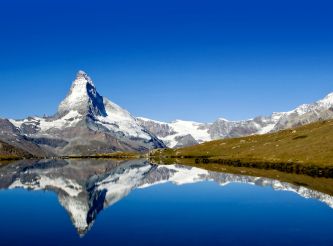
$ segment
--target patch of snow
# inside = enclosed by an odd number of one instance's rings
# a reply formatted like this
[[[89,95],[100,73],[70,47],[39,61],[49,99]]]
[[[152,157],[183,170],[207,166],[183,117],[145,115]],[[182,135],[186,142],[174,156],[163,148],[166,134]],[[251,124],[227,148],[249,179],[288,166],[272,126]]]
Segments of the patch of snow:
[[[212,140],[210,135],[209,133],[209,129],[202,123],[191,121],[176,120],[168,124],[171,129],[176,133],[165,137],[160,137],[160,139],[166,143],[168,147],[172,148],[176,146],[178,143],[177,138],[182,136],[191,135],[194,139],[200,143]]]
[[[276,124],[277,123],[274,123],[270,124],[264,127],[259,130],[258,134],[265,134],[271,132],[274,128]]]
[[[24,120],[19,120],[9,119],[9,120],[15,127],[20,128],[21,126],[24,122]]]
[[[40,125],[39,126],[42,132],[44,132],[54,128],[57,129],[62,129],[66,127],[72,127],[76,125],[81,119],[82,115],[80,114],[75,110],[72,110],[67,113],[67,114],[60,118],[52,121],[48,121],[43,118],[38,118],[39,120]]]
[[[324,99],[318,101],[318,102],[316,103],[320,105],[328,108],[333,106],[333,93],[328,94],[325,98],[322,98]]]

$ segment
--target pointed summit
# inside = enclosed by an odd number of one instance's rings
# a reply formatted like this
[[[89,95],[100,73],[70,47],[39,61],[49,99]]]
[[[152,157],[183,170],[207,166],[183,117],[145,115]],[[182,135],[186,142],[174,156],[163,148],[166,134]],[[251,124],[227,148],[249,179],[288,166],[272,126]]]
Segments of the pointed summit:
[[[77,75],[77,76],[81,76],[79,75],[83,76],[87,76],[87,73],[86,72],[82,70],[78,70]]]
[[[92,85],[93,87],[94,85],[92,80],[85,71],[81,70],[79,70],[76,75],[76,78],[74,82],[88,83]]]
[[[58,108],[58,114],[62,116],[66,114],[71,111],[76,111],[83,115],[92,114],[95,116],[105,116],[106,114],[103,102],[103,97],[99,95],[91,79],[84,71],[80,70],[76,73],[76,77],[72,84],[69,92],[64,100],[60,104]]]

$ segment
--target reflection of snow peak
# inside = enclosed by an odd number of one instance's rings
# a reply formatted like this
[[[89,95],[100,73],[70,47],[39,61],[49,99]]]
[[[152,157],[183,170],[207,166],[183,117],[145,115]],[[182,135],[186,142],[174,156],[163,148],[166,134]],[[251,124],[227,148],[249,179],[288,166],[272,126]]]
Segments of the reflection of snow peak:
[[[159,165],[157,168],[156,172],[160,172],[159,171],[163,172],[163,169],[168,170],[166,171],[171,173],[172,174],[168,177],[170,178],[160,180],[155,182],[156,183],[144,183],[139,187],[137,188],[146,188],[153,185],[160,184],[168,182],[171,182],[177,185],[180,185],[194,183],[199,182],[205,180],[209,173],[207,170],[201,169],[194,167],[187,167],[176,165]]]
[[[126,169],[121,173],[116,173],[107,177],[103,180],[97,183],[96,186],[98,190],[106,190],[105,205],[110,206],[118,201],[128,194],[133,188],[137,187],[137,185],[141,183],[144,178],[146,173],[150,171],[152,167],[151,165],[143,166],[131,169]]]
[[[84,235],[87,230],[88,230],[90,226],[87,220],[87,215],[89,211],[89,205],[86,199],[80,199],[68,196],[59,195],[59,201],[62,206],[66,209],[70,216],[73,224],[77,230],[80,235]]]
[[[120,165],[116,165],[110,161],[85,161],[71,160],[57,164],[58,160],[48,167],[46,162],[30,165],[28,170],[24,170],[21,165],[13,166],[7,173],[1,173],[1,178],[4,175],[9,176],[8,180],[14,180],[7,188],[22,188],[36,190],[50,190],[57,193],[61,204],[67,211],[70,216],[73,223],[80,235],[84,235],[93,223],[98,213],[103,209],[112,205],[126,196],[135,188],[143,189],[155,185],[168,182],[178,185],[189,184],[202,181],[213,181],[224,186],[231,183],[241,183],[267,187],[271,187],[275,190],[291,191],[296,193],[305,198],[312,198],[322,201],[333,209],[333,197],[323,193],[272,179],[225,173],[212,172],[198,168],[178,165],[153,165],[144,160],[135,160],[126,162]]]

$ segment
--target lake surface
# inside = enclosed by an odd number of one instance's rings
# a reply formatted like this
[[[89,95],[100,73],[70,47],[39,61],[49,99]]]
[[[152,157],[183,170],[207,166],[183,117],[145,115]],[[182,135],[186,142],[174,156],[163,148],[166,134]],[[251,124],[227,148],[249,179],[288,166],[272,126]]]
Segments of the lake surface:
[[[0,167],[0,229],[1,245],[266,245],[315,245],[333,245],[333,197],[317,191],[267,178],[212,172],[197,168],[178,165],[154,165],[144,160],[135,160],[122,162],[109,160],[44,160],[42,161],[20,161]]]

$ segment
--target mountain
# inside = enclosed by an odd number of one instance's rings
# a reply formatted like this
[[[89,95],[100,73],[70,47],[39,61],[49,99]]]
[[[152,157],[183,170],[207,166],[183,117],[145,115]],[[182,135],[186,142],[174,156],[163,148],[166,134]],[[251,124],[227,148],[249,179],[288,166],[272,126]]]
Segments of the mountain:
[[[165,147],[164,143],[140,124],[129,112],[99,94],[90,77],[84,71],[79,71],[65,99],[60,103],[57,113],[50,117],[29,117],[23,120],[12,120],[6,121],[7,127],[12,129],[19,138],[24,138],[32,144],[41,148],[46,152],[56,155],[86,155],[100,153],[106,153],[118,151],[134,151],[143,152],[151,149]],[[0,140],[8,142],[4,135],[10,135],[7,130],[0,133]]]
[[[143,126],[162,140],[169,148],[175,148],[189,146],[213,140],[240,137],[258,134],[264,134],[274,132],[281,130],[312,123],[318,121],[325,120],[333,118],[333,92],[323,99],[311,104],[304,104],[289,112],[276,112],[268,116],[259,116],[252,119],[240,121],[230,121],[223,118],[218,119],[212,123],[201,123],[189,121],[176,120],[170,123],[153,120],[141,117],[137,118],[141,125]]]
[[[26,136],[22,135],[19,129],[12,124],[9,120],[5,119],[0,119],[0,155],[7,157],[24,157],[29,158],[33,156],[41,157],[50,156],[52,155],[52,153],[44,149],[32,141]]]
[[[213,181],[223,186],[233,183],[243,183],[261,186],[270,186],[276,190],[283,190],[296,193],[303,197],[316,199],[325,203],[333,209],[333,196],[301,186],[267,178],[216,172],[209,171],[194,167],[175,165],[155,165],[150,163],[145,160],[137,160],[122,162],[111,160],[101,160],[97,161],[85,160],[42,160],[33,162],[20,161],[6,166],[0,167],[0,189],[8,189],[23,188],[30,191],[39,190],[45,190],[55,192],[60,203],[67,212],[70,217],[73,224],[81,236],[85,235],[91,227],[96,219],[97,215],[104,209],[108,208],[128,195],[135,189],[143,189],[156,185],[169,182],[177,185],[181,185],[205,181]]]
[[[6,143],[7,142],[0,141],[0,158],[5,160],[16,159],[22,157],[26,158],[30,158],[34,156],[28,152],[23,150],[23,149],[17,147]]]
[[[177,120],[170,123],[162,122],[141,117],[138,117],[137,119],[143,127],[154,133],[157,136],[170,148],[193,145],[204,142],[209,141],[212,139],[210,135],[209,130],[212,124],[207,124],[190,121]]]

